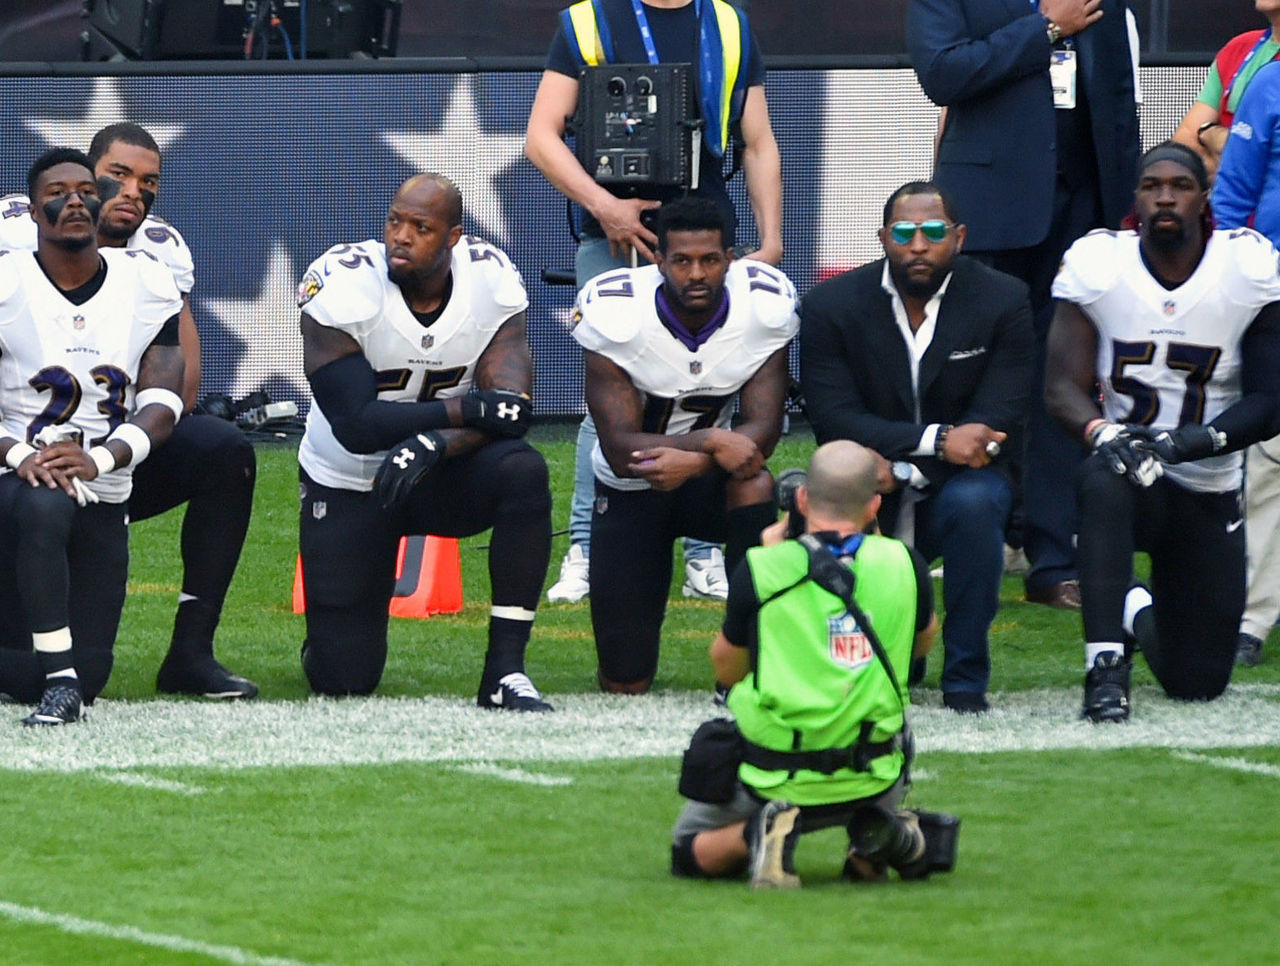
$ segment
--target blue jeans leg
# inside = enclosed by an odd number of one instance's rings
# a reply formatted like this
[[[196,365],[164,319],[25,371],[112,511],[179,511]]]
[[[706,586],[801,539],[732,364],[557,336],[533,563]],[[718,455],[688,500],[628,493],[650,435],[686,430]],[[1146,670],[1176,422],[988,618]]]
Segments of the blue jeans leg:
[[[947,481],[937,495],[917,505],[917,547],[927,558],[942,557],[944,566],[943,597],[946,613],[943,629],[944,663],[941,681],[943,692],[985,693],[989,684],[990,664],[988,633],[998,607],[1003,568],[1004,532],[1013,497],[1007,480],[994,468],[965,469]]]
[[[594,497],[595,480],[592,465],[592,453],[597,440],[596,427],[589,414],[583,420],[578,430],[575,453],[575,465],[574,488],[571,501],[569,525],[570,543],[580,545],[589,556],[592,505]]]

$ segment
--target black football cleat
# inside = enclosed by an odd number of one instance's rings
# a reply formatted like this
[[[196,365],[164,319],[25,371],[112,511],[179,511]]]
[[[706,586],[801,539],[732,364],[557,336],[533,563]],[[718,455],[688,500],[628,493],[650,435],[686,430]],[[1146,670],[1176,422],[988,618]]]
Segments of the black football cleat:
[[[487,687],[483,682],[476,701],[480,707],[492,710],[509,710],[527,712],[550,712],[554,710],[553,706],[544,700],[527,675],[522,672],[511,672],[500,678],[496,684]]]
[[[1263,651],[1263,641],[1255,636],[1243,632],[1239,634],[1235,662],[1236,666],[1254,667],[1262,663],[1264,658]]]
[[[32,713],[21,721],[23,725],[29,727],[54,726],[78,722],[85,718],[82,693],[77,682],[64,677],[47,685],[38,704]]]
[[[156,690],[163,694],[188,695],[214,700],[246,700],[256,697],[259,689],[255,683],[231,672],[211,656],[190,661],[176,658],[171,653],[163,663],[157,675]]]
[[[1086,675],[1084,689],[1083,716],[1093,722],[1115,722],[1127,720],[1130,714],[1130,694],[1131,664],[1118,653],[1107,651],[1099,654]]]

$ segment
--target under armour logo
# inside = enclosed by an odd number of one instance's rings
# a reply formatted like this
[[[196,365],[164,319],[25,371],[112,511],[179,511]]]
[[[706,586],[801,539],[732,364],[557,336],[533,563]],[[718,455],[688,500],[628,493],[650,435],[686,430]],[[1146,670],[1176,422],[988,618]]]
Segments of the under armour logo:
[[[409,464],[416,458],[416,454],[406,446],[393,458],[393,461],[400,470],[405,470]]]
[[[504,402],[499,402],[497,409],[497,415],[499,419],[509,419],[515,421],[519,419],[520,413],[520,406],[517,404],[511,404]]]

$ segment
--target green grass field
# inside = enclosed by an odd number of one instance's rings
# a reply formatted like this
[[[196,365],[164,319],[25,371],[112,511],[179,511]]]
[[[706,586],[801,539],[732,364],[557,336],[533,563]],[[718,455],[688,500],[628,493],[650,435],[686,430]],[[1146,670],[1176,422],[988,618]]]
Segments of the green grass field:
[[[1101,729],[1077,720],[1082,657],[1077,617],[1020,602],[1021,581],[1009,577],[992,638],[994,712],[978,720],[940,709],[937,656],[915,698],[919,754],[912,804],[962,816],[957,871],[920,883],[854,887],[840,880],[842,832],[806,836],[796,858],[805,887],[795,893],[753,893],[742,883],[690,883],[668,875],[668,831],[680,803],[674,787],[679,753],[696,722],[712,714],[706,651],[720,619],[720,605],[683,599],[674,583],[655,694],[630,699],[598,695],[587,603],[542,607],[529,654],[529,673],[559,709],[554,716],[502,716],[474,708],[487,619],[484,537],[463,542],[464,612],[425,621],[392,621],[391,655],[378,698],[336,701],[309,698],[297,655],[304,624],[289,608],[296,543],[296,466],[291,443],[261,445],[253,527],[217,640],[222,660],[259,683],[263,697],[243,707],[154,698],[154,675],[165,649],[180,579],[177,513],[135,526],[130,589],[111,684],[83,726],[30,733],[18,727],[16,707],[0,723],[4,860],[0,867],[0,964],[59,964],[706,963],[836,964],[869,959],[888,964],[1278,963],[1272,898],[1280,890],[1275,801],[1280,792],[1280,659],[1240,671],[1226,697],[1209,705],[1181,705],[1165,700],[1142,665],[1135,675],[1134,720]],[[557,525],[564,526],[572,471],[572,427],[552,424],[533,433],[551,465]],[[785,439],[771,467],[803,464],[813,444],[804,430]],[[554,543],[551,583],[566,539]]]

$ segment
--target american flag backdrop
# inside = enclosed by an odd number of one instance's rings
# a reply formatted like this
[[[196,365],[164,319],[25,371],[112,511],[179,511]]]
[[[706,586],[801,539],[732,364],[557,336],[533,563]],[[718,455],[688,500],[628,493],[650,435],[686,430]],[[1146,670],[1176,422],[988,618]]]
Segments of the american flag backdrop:
[[[193,303],[204,346],[204,391],[238,398],[258,389],[308,407],[293,291],[308,263],[333,244],[379,237],[386,207],[397,186],[414,171],[439,170],[460,184],[466,207],[465,229],[505,249],[522,272],[530,294],[529,334],[537,369],[536,395],[540,414],[583,413],[581,358],[567,330],[573,290],[541,282],[541,269],[571,267],[573,248],[563,199],[522,155],[524,127],[538,80],[538,72],[382,73],[233,73],[222,76],[126,73],[99,76],[0,76],[0,97],[9,108],[0,119],[0,193],[25,190],[25,169],[38,154],[54,144],[86,148],[94,132],[109,123],[130,119],[149,129],[165,155],[161,191],[154,212],[176,224],[193,251],[197,270]],[[909,69],[771,71],[766,90],[783,158],[786,256],[783,266],[802,293],[817,280],[880,255],[875,235],[885,197],[904,181],[928,176],[938,110],[925,99]],[[1204,68],[1143,68],[1143,132],[1147,144],[1168,136],[1199,89]],[[750,242],[755,233],[740,174],[730,185],[742,218],[741,239]]]

